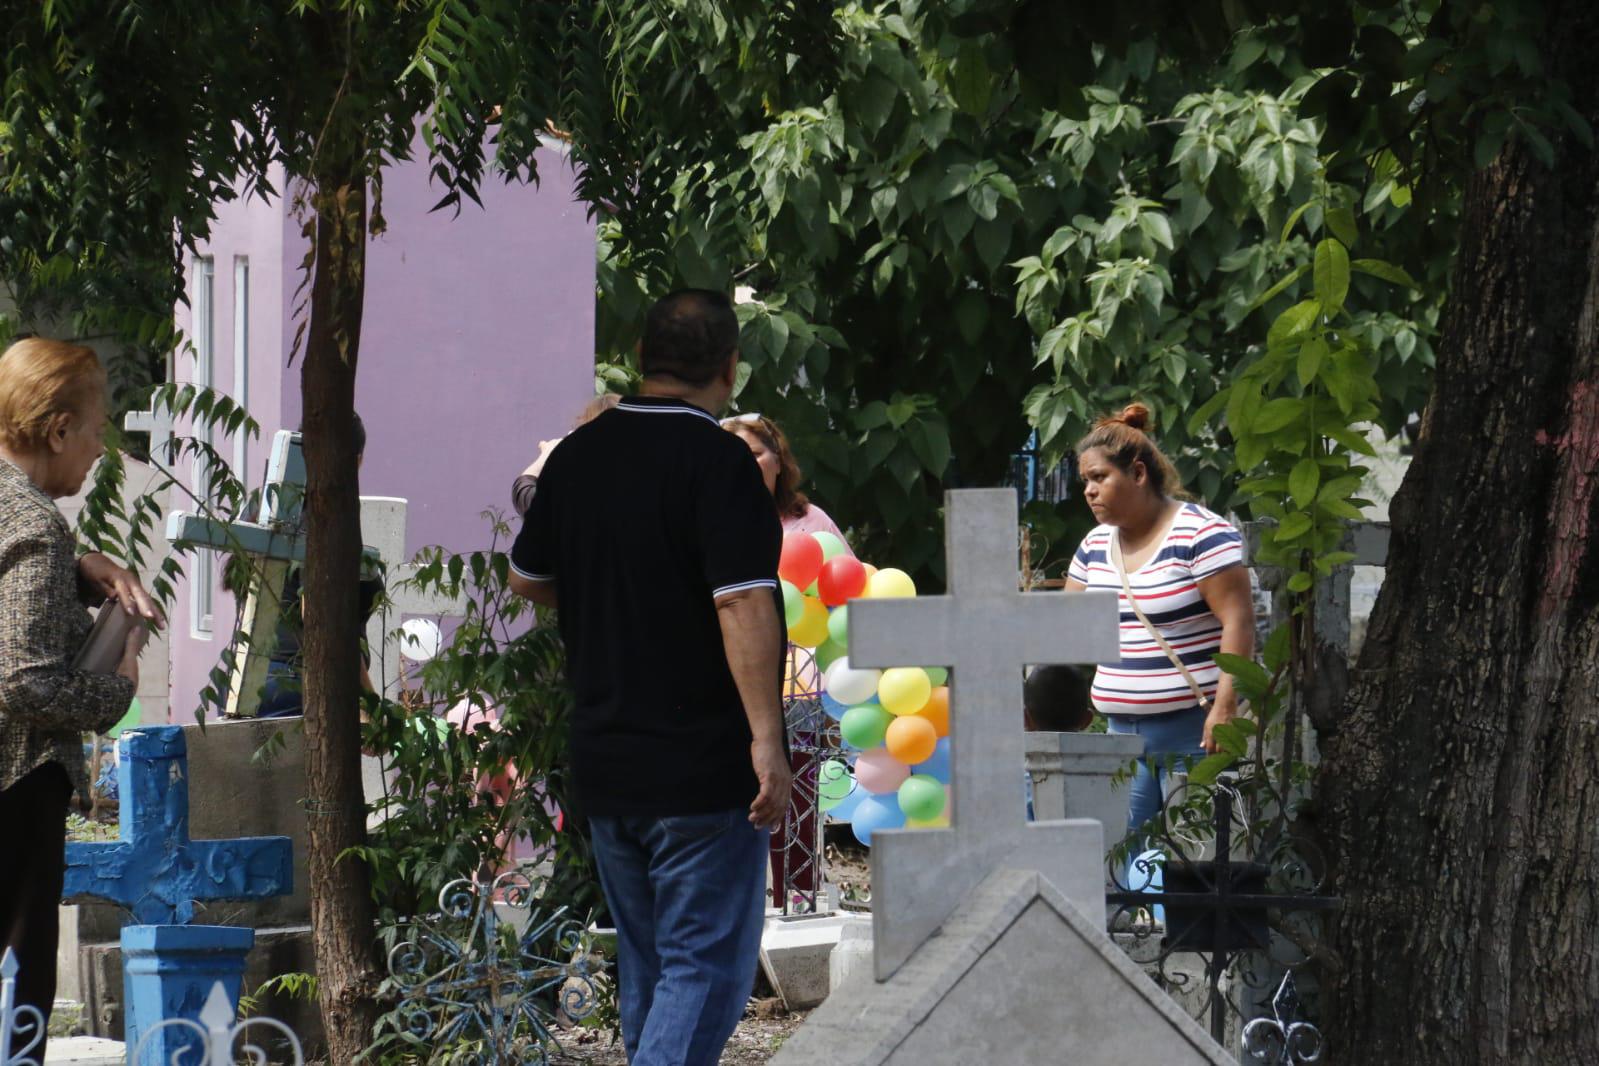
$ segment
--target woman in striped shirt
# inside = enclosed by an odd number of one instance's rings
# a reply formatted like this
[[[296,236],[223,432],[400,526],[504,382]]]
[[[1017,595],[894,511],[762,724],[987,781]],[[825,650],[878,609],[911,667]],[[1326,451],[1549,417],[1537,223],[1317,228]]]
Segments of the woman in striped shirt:
[[[1230,678],[1212,660],[1217,651],[1249,657],[1254,649],[1254,608],[1248,571],[1242,566],[1242,538],[1233,524],[1186,498],[1173,465],[1146,433],[1149,409],[1135,402],[1117,416],[1101,420],[1075,448],[1088,504],[1100,524],[1083,540],[1070,566],[1066,589],[1116,591],[1120,601],[1120,660],[1098,666],[1092,688],[1092,703],[1107,719],[1109,732],[1139,734],[1145,739],[1145,758],[1139,763],[1130,794],[1129,829],[1136,829],[1155,817],[1163,806],[1162,771],[1174,760],[1195,760],[1218,749],[1211,731],[1237,715],[1237,698]]]

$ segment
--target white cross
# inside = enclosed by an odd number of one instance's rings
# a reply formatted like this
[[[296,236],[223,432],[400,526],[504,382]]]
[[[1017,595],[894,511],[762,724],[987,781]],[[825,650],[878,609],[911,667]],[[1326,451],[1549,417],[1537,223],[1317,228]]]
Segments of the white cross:
[[[467,609],[465,597],[424,592],[410,583],[418,569],[406,560],[406,500],[392,497],[362,497],[362,526],[364,542],[375,551],[386,567],[386,609],[375,613],[367,628],[368,647],[373,650],[372,679],[375,690],[391,699],[400,678],[400,659],[407,646],[395,631],[406,615],[434,617],[464,617]]]
[[[141,411],[130,411],[124,417],[124,429],[129,432],[149,433],[149,453],[152,461],[170,464],[173,460],[170,447],[174,437],[174,421],[171,411],[157,398],[152,398],[149,409]]]
[[[209,547],[257,557],[261,566],[252,576],[236,643],[225,712],[229,717],[255,717],[282,611],[283,590],[291,564],[304,561],[306,540],[300,521],[305,486],[305,465],[298,433],[284,430],[275,435],[256,523],[229,522],[177,511],[168,516],[166,538],[175,544]]]
[[[1026,823],[1024,806],[1023,669],[1028,664],[1101,662],[1119,656],[1119,613],[1116,596],[1106,593],[1020,592],[1017,498],[1013,489],[953,491],[946,498],[948,596],[859,600],[850,603],[850,664],[870,669],[923,663],[951,668],[952,823],[948,829],[874,832],[871,845],[876,979],[885,981],[937,930],[973,888],[998,867],[1037,870],[1096,921],[1103,920],[1103,830],[1097,821],[1082,819]]]
[[[367,622],[366,644],[371,653],[370,678],[375,690],[386,698],[395,699],[401,680],[401,654],[407,647],[397,628],[405,616],[462,617],[467,613],[465,599],[425,593],[409,583],[417,568],[406,560],[407,501],[401,497],[361,497],[361,523],[364,543],[385,565],[385,605]],[[363,754],[362,761],[363,792],[369,805],[375,806],[368,820],[368,830],[378,827],[392,813],[380,804],[387,792],[383,761]]]

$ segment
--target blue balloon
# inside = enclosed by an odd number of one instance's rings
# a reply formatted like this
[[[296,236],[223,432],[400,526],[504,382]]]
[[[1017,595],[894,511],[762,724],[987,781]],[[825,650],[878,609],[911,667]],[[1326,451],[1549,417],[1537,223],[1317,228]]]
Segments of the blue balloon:
[[[890,830],[903,828],[906,818],[900,809],[896,794],[890,793],[882,795],[868,795],[860,801],[853,814],[851,821],[854,834],[862,845],[870,846],[872,837],[876,831],[886,829]]]
[[[846,796],[825,813],[837,821],[850,821],[854,813],[863,800],[870,795],[856,783]]]
[[[822,709],[832,720],[837,721],[841,719],[848,707],[824,693],[821,698]]]
[[[940,783],[949,784],[951,763],[950,742],[948,737],[938,739],[933,755],[923,762],[912,766],[912,774],[925,774],[936,778]]]

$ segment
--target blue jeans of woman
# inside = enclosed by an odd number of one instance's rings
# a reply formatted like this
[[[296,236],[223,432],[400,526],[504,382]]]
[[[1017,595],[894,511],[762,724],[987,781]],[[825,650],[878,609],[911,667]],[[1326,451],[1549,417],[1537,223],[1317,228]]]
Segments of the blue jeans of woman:
[[[742,1014],[753,986],[764,916],[769,832],[750,825],[747,809],[674,816],[593,816],[591,823],[594,850],[603,888],[618,934],[617,982],[623,1039],[630,1066],[714,1066]]]
[[[1138,830],[1161,812],[1164,806],[1165,778],[1168,766],[1179,768],[1205,757],[1201,744],[1206,711],[1197,705],[1186,710],[1154,715],[1107,715],[1107,732],[1115,734],[1135,734],[1144,738],[1144,755],[1138,762],[1130,790],[1128,828],[1130,833]]]

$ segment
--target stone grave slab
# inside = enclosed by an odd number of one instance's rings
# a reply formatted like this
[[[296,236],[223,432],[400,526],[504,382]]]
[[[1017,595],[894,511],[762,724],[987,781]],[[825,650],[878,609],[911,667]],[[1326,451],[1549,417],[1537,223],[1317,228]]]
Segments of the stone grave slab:
[[[772,915],[767,918],[760,948],[760,959],[763,972],[787,1009],[793,1011],[811,1009],[826,999],[831,989],[830,968],[832,956],[847,927],[853,925],[869,928],[870,920],[866,915],[841,912],[807,915]]]
[[[86,1036],[86,1037],[53,1038],[48,1045],[43,1066],[125,1066],[127,1049],[121,1041]]]
[[[944,922],[939,935],[928,940],[890,981],[876,981],[866,972],[857,973],[811,1015],[771,1061],[773,1066],[807,1066],[820,1062],[849,1066],[968,1066],[972,1063],[1036,1063],[1070,1061],[1073,1066],[1126,1066],[1130,1063],[1236,1065],[1229,1056],[1046,878],[1031,870],[1002,869],[987,875]]]
[[[1099,821],[1104,828],[1104,843],[1107,853],[1125,837],[1128,812],[1128,783],[1115,784],[1115,776],[1143,753],[1143,738],[1131,734],[1030,732],[1025,735],[1026,768],[1033,780],[1034,816],[1040,819],[1089,818]]]
[[[850,663],[865,669],[920,664],[951,667],[952,814],[949,828],[874,833],[871,859],[874,901],[891,901],[873,908],[876,976],[885,981],[912,956],[988,873],[1002,867],[1039,870],[1088,915],[1104,914],[1103,836],[1100,823],[1086,819],[1025,822],[1022,804],[1024,756],[1022,709],[1023,668],[1030,664],[1098,662],[1119,655],[1117,596],[1107,593],[1022,592],[1017,556],[1019,528],[1014,490],[956,490],[946,496],[946,550],[949,593],[945,596],[852,601],[850,608]]]

